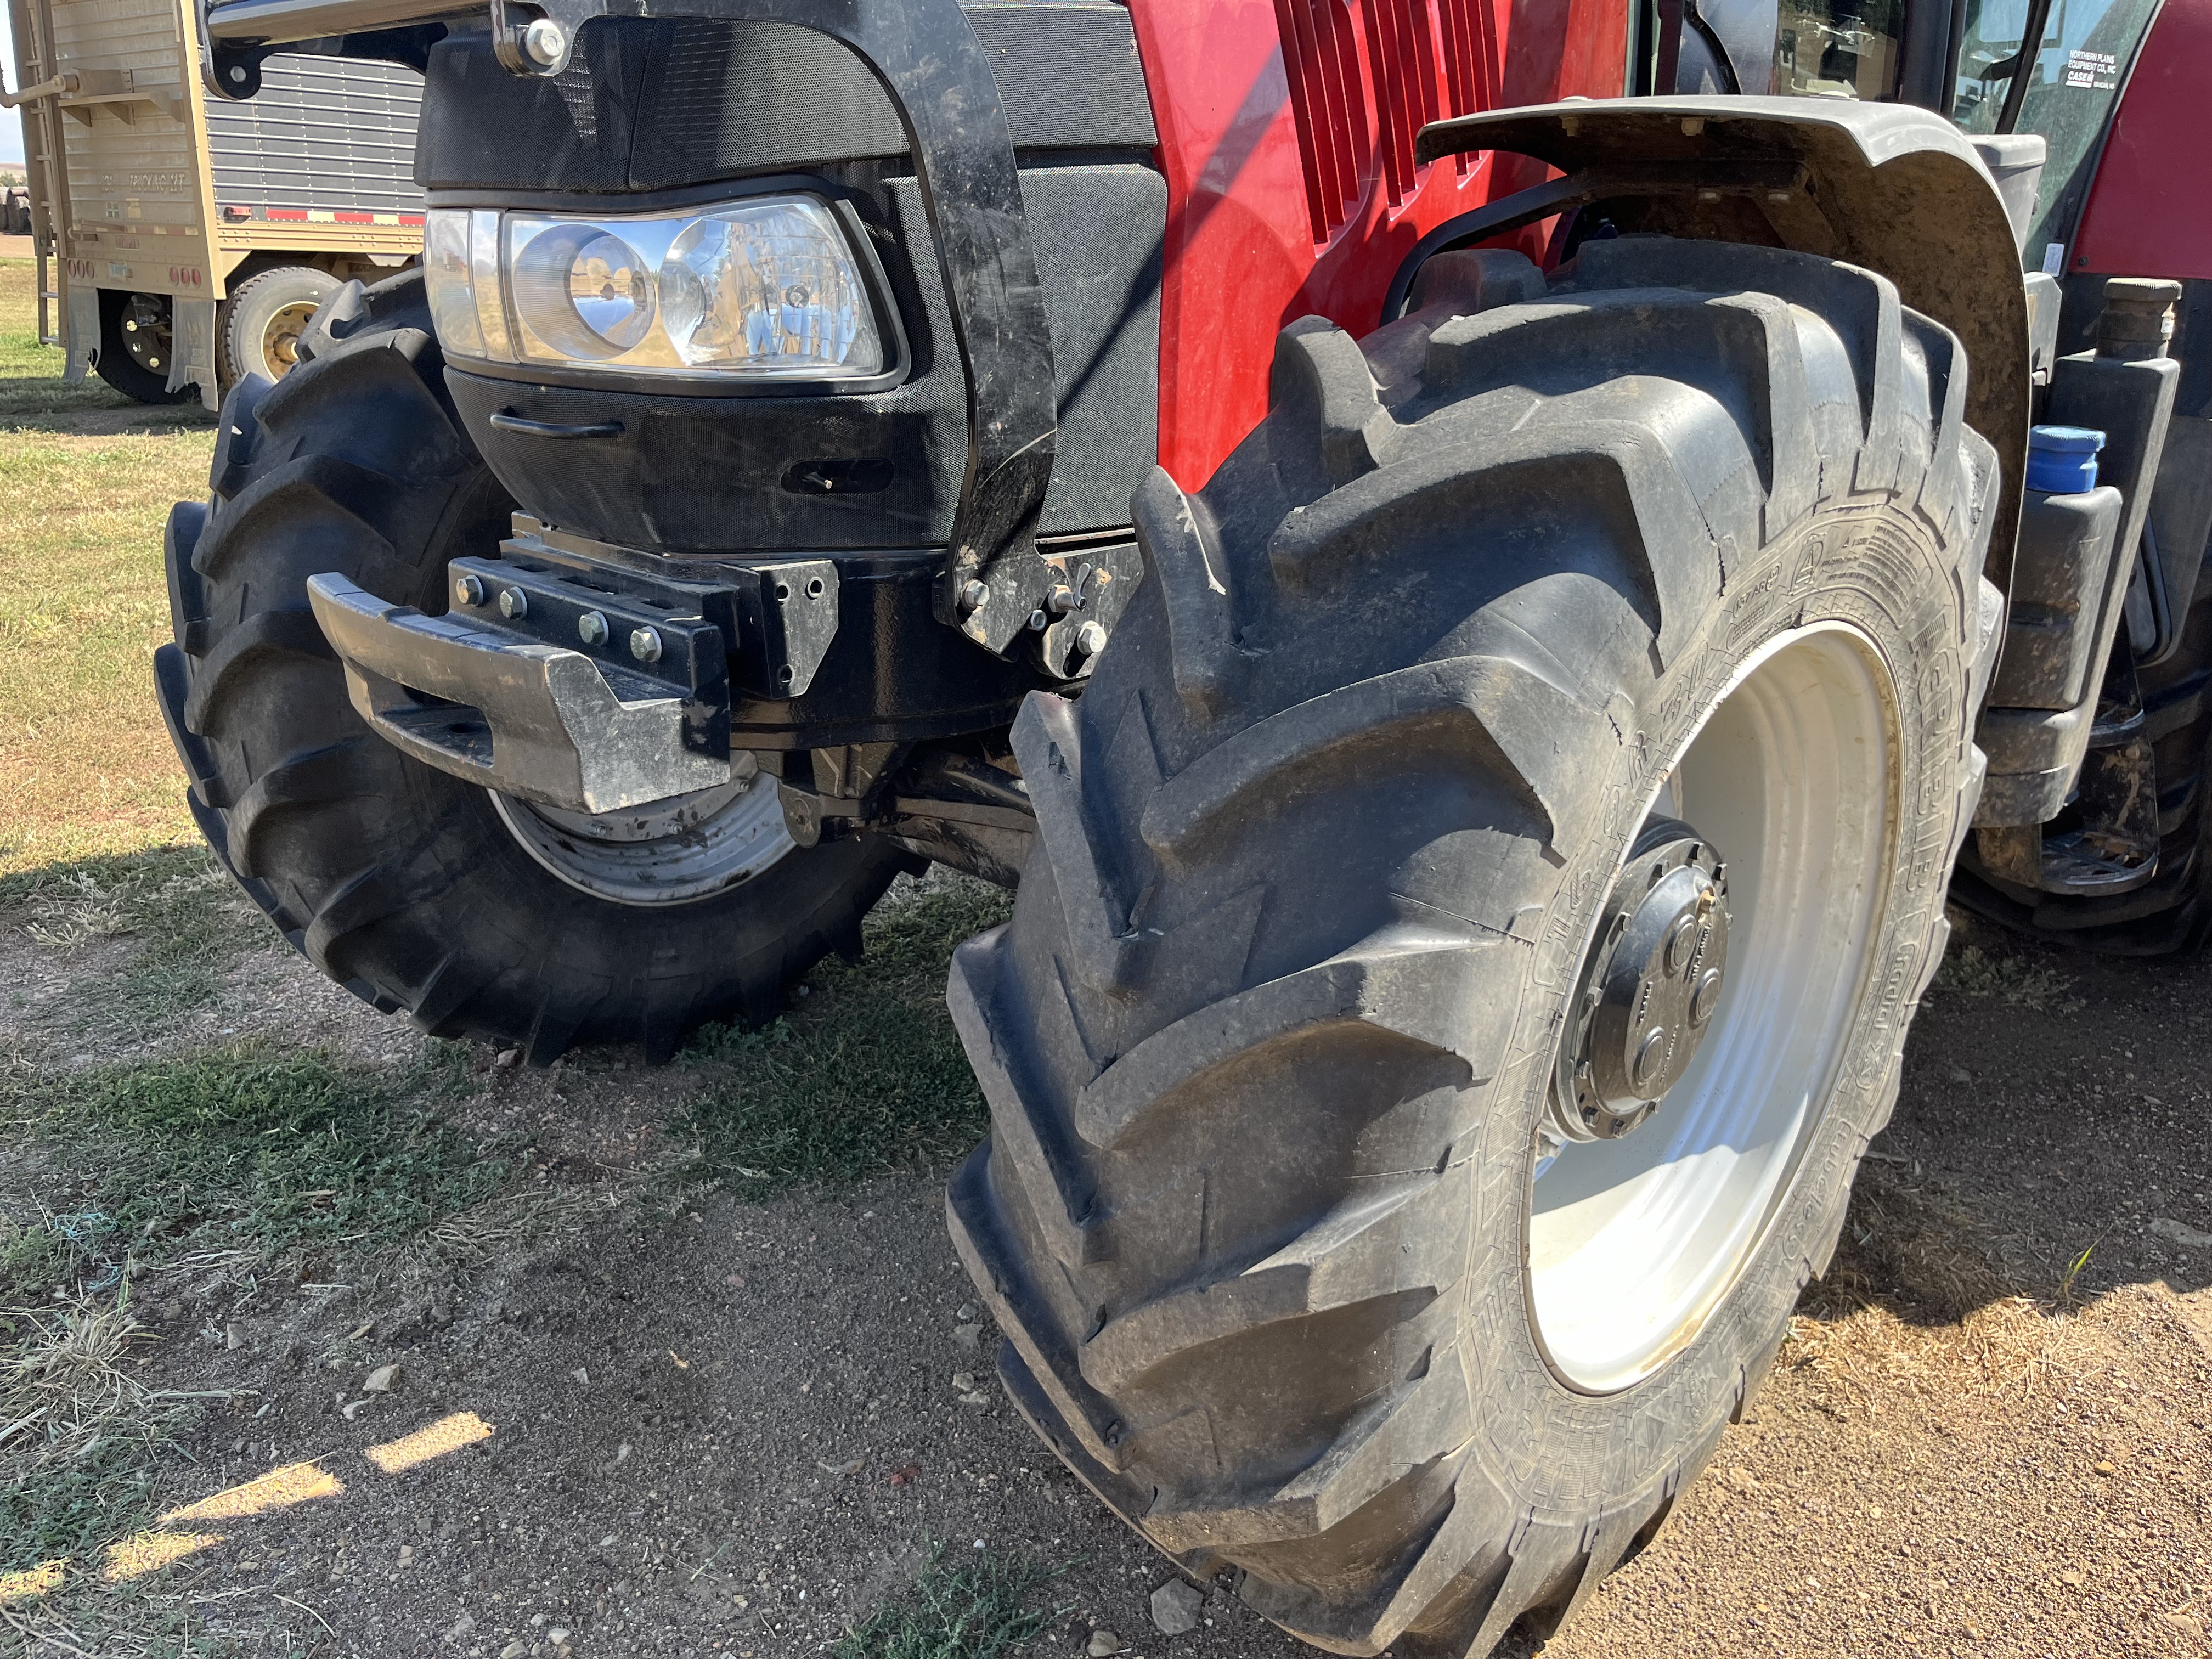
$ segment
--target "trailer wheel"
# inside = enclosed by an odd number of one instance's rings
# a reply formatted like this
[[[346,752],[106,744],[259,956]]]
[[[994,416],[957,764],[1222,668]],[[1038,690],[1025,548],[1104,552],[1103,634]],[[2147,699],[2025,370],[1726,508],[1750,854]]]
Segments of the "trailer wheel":
[[[1146,580],[1079,702],[1033,696],[1014,736],[1042,830],[1011,922],[957,954],[949,995],[994,1123],[948,1196],[954,1239],[1005,1332],[1001,1380],[1044,1438],[1133,1526],[1195,1573],[1237,1568],[1246,1602],[1299,1636],[1340,1653],[1483,1654],[1518,1620],[1548,1629],[1656,1532],[1778,1351],[1800,1289],[1830,1258],[1857,1158],[1892,1109],[1906,1021],[1944,945],[1943,883],[1980,787],[1970,726],[2002,609],[1981,575],[1995,456],[1961,422],[1966,367],[1956,341],[1868,271],[1781,251],[1630,237],[1584,248],[1573,279],[1550,291],[1519,256],[1484,253],[1438,270],[1424,310],[1359,343],[1315,319],[1281,336],[1268,417],[1196,496],[1156,472],[1134,501]]]
[[[101,334],[94,370],[112,387],[132,400],[147,404],[169,404],[196,398],[199,392],[191,385],[170,392],[167,386],[173,339],[170,302],[167,297],[100,289],[99,297]]]
[[[175,640],[155,654],[156,685],[203,833],[246,890],[315,965],[383,1010],[405,1012],[425,1030],[517,1043],[532,1063],[548,1063],[574,1043],[637,1042],[657,1060],[701,1021],[773,1018],[786,988],[830,949],[857,956],[861,917],[910,857],[874,839],[792,844],[765,775],[649,811],[595,818],[538,812],[410,760],[370,732],[349,703],[343,673],[307,607],[307,577],[332,570],[391,599],[442,611],[448,558],[495,549],[514,504],[478,455],[449,398],[419,274],[409,272],[366,291],[349,283],[324,306],[301,342],[300,367],[278,384],[249,374],[225,401],[213,465],[211,504],[180,503],[171,514],[166,551]]]
[[[341,286],[337,278],[315,267],[294,265],[263,270],[236,288],[223,302],[223,314],[217,330],[221,374],[226,386],[234,385],[250,373],[273,381],[282,379],[298,362],[298,344],[317,311]]]

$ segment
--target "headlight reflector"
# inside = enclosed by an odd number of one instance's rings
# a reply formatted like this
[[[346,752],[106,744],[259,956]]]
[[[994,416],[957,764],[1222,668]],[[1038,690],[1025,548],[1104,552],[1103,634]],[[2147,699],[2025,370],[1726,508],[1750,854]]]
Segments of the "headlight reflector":
[[[675,215],[594,217],[435,209],[426,223],[424,265],[432,313],[442,344],[456,357],[607,368],[649,375],[730,375],[804,380],[866,380],[884,373],[888,356],[858,259],[829,206],[814,198],[762,198]]]

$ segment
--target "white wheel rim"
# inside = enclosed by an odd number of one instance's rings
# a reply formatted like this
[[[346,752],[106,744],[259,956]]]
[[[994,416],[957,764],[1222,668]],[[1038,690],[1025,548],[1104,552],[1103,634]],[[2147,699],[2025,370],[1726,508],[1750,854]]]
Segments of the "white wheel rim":
[[[593,896],[635,907],[696,902],[757,877],[794,850],[774,778],[758,772],[748,779],[619,812],[592,816],[539,805],[494,792],[489,798],[513,837],[536,862],[568,885]]]
[[[1740,1277],[1778,1210],[1836,1083],[1874,963],[1898,822],[1894,686],[1877,651],[1857,630],[1832,623],[1782,635],[1745,664],[1687,742],[1651,802],[1692,824],[1727,860],[1730,917],[1727,991],[1695,1060],[1648,1121],[1622,1139],[1557,1147],[1538,1141],[1530,1189],[1526,1281],[1532,1322],[1548,1362],[1566,1383],[1588,1393],[1615,1392],[1650,1375],[1689,1343]]]

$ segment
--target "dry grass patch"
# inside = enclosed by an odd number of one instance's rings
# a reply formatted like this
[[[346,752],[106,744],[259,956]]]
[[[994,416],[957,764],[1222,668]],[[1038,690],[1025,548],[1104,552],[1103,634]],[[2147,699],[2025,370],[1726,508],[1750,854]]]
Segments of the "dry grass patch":
[[[196,409],[139,411],[102,384],[63,386],[58,352],[35,345],[28,264],[0,261],[0,769],[9,779],[8,804],[0,815],[0,874],[60,860],[135,851],[191,836],[182,782],[150,690],[150,655],[170,635],[161,554],[162,525],[172,502],[204,495],[212,422]],[[88,419],[135,427],[94,436],[71,429]]]

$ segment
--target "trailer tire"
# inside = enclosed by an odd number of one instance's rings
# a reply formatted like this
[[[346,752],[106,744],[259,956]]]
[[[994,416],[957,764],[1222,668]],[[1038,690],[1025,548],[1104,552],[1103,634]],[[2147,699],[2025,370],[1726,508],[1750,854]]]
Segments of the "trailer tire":
[[[1520,1620],[1547,1632],[1654,1534],[1769,1368],[1802,1287],[1829,1259],[1858,1158],[1893,1104],[1905,1027],[1944,945],[1943,886],[1983,775],[1970,733],[2002,612],[1983,574],[1995,453],[1964,424],[1964,352],[1875,273],[1783,251],[1627,237],[1583,249],[1573,276],[1550,290],[1519,256],[1481,254],[1427,284],[1424,309],[1359,343],[1313,318],[1280,337],[1267,418],[1194,496],[1156,471],[1133,503],[1147,576],[1079,702],[1033,695],[1014,734],[1042,830],[1010,923],[961,947],[948,994],[994,1121],[947,1196],[954,1242],[1002,1329],[1001,1382],[1041,1435],[1132,1525],[1200,1578],[1233,1568],[1244,1601],[1300,1638],[1344,1654],[1481,1655]],[[1538,1161],[1576,1047],[1564,1039],[1613,895],[1639,893],[1654,823],[1687,817],[1727,861],[1728,994],[1662,1126]],[[1650,1245],[1630,1208],[1593,1233],[1585,1211],[1693,1174],[1749,1128],[1732,1169],[1760,1170],[1728,1247]]]
[[[175,641],[155,653],[156,690],[191,784],[190,805],[213,850],[285,935],[324,972],[386,1012],[403,1011],[430,1033],[511,1042],[532,1064],[548,1064],[572,1044],[637,1042],[656,1061],[701,1021],[774,1017],[786,988],[830,949],[857,957],[861,917],[910,857],[872,838],[794,848],[760,874],[688,902],[615,903],[562,878],[508,823],[490,793],[408,758],[371,732],[349,704],[343,673],[309,611],[304,586],[310,574],[335,570],[380,596],[442,612],[447,558],[496,548],[514,504],[477,453],[448,397],[419,273],[408,272],[366,291],[349,283],[322,307],[302,342],[301,366],[277,385],[248,375],[225,401],[211,469],[211,504],[180,503],[170,515],[166,555]]]
[[[225,301],[217,330],[219,369],[226,388],[254,373],[273,381],[282,378],[297,362],[297,348],[315,313],[342,285],[328,272],[308,265],[287,265],[262,269],[233,289]]]
[[[112,388],[134,401],[149,405],[173,404],[198,398],[198,387],[188,384],[172,392],[167,386],[168,355],[173,337],[168,298],[105,289],[98,290],[101,342],[94,364],[95,372]]]

